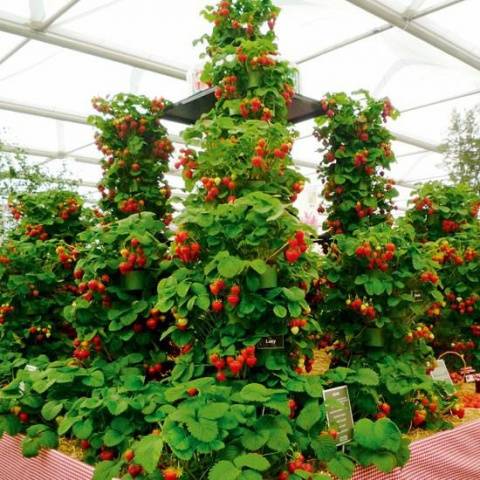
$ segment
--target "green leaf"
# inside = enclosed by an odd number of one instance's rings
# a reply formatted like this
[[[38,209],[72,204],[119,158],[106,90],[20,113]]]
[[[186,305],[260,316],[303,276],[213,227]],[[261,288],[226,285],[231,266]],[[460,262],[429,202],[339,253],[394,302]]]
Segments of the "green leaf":
[[[265,445],[269,439],[269,435],[263,430],[256,432],[249,430],[244,430],[242,435],[239,437],[243,447],[250,451],[257,451]]]
[[[250,262],[250,267],[258,273],[258,274],[262,275],[266,272],[267,268],[267,265],[265,261],[261,259],[256,259]]]
[[[375,386],[379,385],[379,377],[377,373],[373,370],[368,368],[360,368],[352,374],[348,376],[347,383],[358,383],[365,386]]]
[[[397,461],[395,455],[389,452],[373,452],[371,455],[371,462],[381,471],[385,473],[390,473],[397,465]]]
[[[22,444],[22,452],[23,456],[27,458],[31,458],[37,456],[41,447],[40,446],[38,440],[27,437],[23,439]]]
[[[152,473],[156,468],[160,458],[163,448],[163,441],[160,435],[149,435],[144,437],[134,446],[135,458],[135,462],[140,464],[144,468],[147,473]]]
[[[222,460],[214,465],[209,471],[208,480],[235,480],[239,478],[241,472],[231,461]]]
[[[264,402],[270,399],[271,394],[268,388],[260,384],[256,383],[251,383],[243,387],[240,393],[242,399],[246,401],[253,402]]]
[[[128,408],[128,403],[126,400],[122,399],[111,399],[106,402],[106,406],[109,411],[111,414],[116,416],[120,415],[125,412]]]
[[[93,432],[93,422],[91,418],[87,418],[86,420],[80,421],[76,423],[73,427],[73,433],[77,438],[82,439],[88,439]]]
[[[42,407],[41,412],[42,415],[44,419],[48,421],[52,420],[57,417],[63,408],[63,403],[56,401],[49,401]]]
[[[123,461],[115,461],[117,462],[110,461],[105,462],[101,462],[96,464],[94,474],[91,480],[111,480],[119,476],[122,467]]]
[[[217,269],[220,275],[224,278],[228,279],[233,278],[239,275],[243,270],[245,266],[245,262],[237,257],[232,256],[228,256],[222,259],[221,259],[218,265]]]
[[[187,422],[187,427],[192,436],[201,441],[207,443],[211,442],[217,438],[219,432],[217,424],[215,421],[202,419],[198,421],[192,419]]]
[[[108,447],[112,447],[117,445],[121,443],[125,438],[125,435],[117,430],[110,428],[108,428],[105,433],[103,437],[104,444]]]
[[[235,466],[239,468],[246,467],[259,471],[263,471],[267,470],[270,466],[269,462],[266,458],[259,454],[255,453],[249,453],[251,454],[246,454],[238,456],[234,461]]]
[[[103,386],[105,381],[103,372],[100,370],[96,370],[92,372],[91,371],[90,375],[83,378],[82,382],[84,385],[97,388]]]
[[[217,402],[215,403],[210,403],[207,405],[201,407],[198,412],[199,416],[206,419],[213,420],[219,419],[225,415],[229,409],[229,403],[221,403]]]
[[[318,401],[309,401],[304,407],[297,418],[296,422],[299,427],[308,432],[321,418],[320,406]]]
[[[332,459],[335,455],[337,451],[336,443],[334,439],[330,435],[326,434],[322,434],[313,440],[311,444],[312,449],[314,450],[316,459],[323,462],[326,462]]]
[[[275,315],[280,318],[285,318],[287,314],[287,310],[284,306],[277,304],[274,308],[273,310]]]
[[[384,418],[374,422],[368,419],[362,419],[357,422],[354,427],[354,440],[363,447],[375,451],[383,449],[396,453],[399,449],[401,445],[401,433],[396,424],[387,418]]]
[[[349,480],[352,476],[354,472],[355,466],[354,462],[346,456],[342,454],[337,454],[337,456],[332,459],[327,463],[327,467],[329,471],[335,475],[341,480]]]

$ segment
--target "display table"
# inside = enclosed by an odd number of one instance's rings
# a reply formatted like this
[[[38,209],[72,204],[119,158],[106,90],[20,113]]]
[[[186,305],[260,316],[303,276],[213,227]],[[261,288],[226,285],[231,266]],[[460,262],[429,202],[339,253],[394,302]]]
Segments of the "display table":
[[[383,474],[374,468],[358,469],[353,480],[471,480],[480,479],[480,420],[459,426],[454,429],[436,434],[424,439],[413,442],[411,446],[412,453],[409,463],[402,469],[397,469],[389,474]],[[5,480],[91,480],[93,468],[83,463],[55,450],[41,452],[39,456],[31,459],[25,459],[21,453],[21,437],[12,438],[5,434],[0,441],[0,455],[2,459],[2,465],[0,469],[0,479]]]
[[[421,440],[416,441],[411,443],[411,457],[404,469],[395,469],[391,474],[384,474],[373,468],[359,468],[352,480],[469,480],[480,479],[480,420],[458,426],[452,430],[441,432]]]

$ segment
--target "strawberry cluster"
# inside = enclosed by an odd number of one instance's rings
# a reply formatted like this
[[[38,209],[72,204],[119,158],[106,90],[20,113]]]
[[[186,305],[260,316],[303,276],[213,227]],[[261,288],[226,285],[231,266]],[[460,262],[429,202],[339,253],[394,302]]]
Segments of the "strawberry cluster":
[[[168,137],[164,137],[164,138],[156,140],[153,144],[152,152],[155,157],[167,161],[170,155],[174,151],[174,147],[171,141]]]
[[[456,265],[463,265],[464,261],[463,257],[457,252],[456,248],[452,246],[446,241],[443,241],[440,246],[440,252],[433,256],[432,259],[442,265],[448,262],[453,263]],[[469,258],[471,258],[471,254],[469,254]]]
[[[154,308],[149,311],[149,316],[144,322],[140,321],[133,322],[132,328],[135,333],[139,333],[144,332],[145,328],[151,331],[155,331],[161,323],[166,322],[166,316],[162,314],[158,309]]]
[[[0,325],[4,324],[6,315],[7,315],[14,310],[14,307],[10,305],[6,304],[0,306]]]
[[[81,361],[87,360],[90,357],[92,348],[95,352],[100,352],[102,348],[102,342],[100,336],[96,335],[90,341],[86,340],[82,341],[77,338],[73,341],[73,345],[75,348],[73,353],[73,357]]]
[[[118,268],[121,274],[124,275],[134,270],[134,268],[142,269],[146,266],[147,260],[144,250],[140,247],[140,243],[138,239],[133,238],[130,242],[130,246],[131,250],[127,248],[123,248],[120,252],[121,256],[126,260],[120,263]]]
[[[355,298],[354,300],[347,299],[346,304],[349,308],[359,313],[363,316],[370,320],[374,320],[376,317],[376,311],[373,305],[367,303],[363,301],[359,298]]]
[[[185,263],[191,263],[196,261],[200,258],[201,247],[198,242],[189,241],[189,236],[188,232],[184,231],[179,231],[175,237],[175,254],[179,259]]]
[[[306,319],[302,319],[298,318],[296,319],[292,319],[289,323],[290,330],[293,335],[297,335],[300,331],[300,329],[305,327],[308,323]]]
[[[389,403],[383,402],[378,405],[378,412],[374,415],[377,420],[382,418],[387,417],[391,414],[391,407]]]
[[[433,341],[435,337],[431,330],[431,328],[425,325],[418,325],[415,330],[408,332],[406,336],[405,335],[405,340],[407,343],[411,343],[415,340],[423,339],[427,342]]]
[[[470,326],[470,328],[472,335],[476,337],[480,337],[480,324],[474,324]]]
[[[58,259],[62,265],[66,269],[71,269],[77,260],[78,260],[79,252],[75,247],[69,245],[65,247],[63,246],[58,246],[56,249]]]
[[[192,149],[187,148],[179,150],[181,154],[178,160],[175,164],[175,168],[178,169],[183,166],[183,172],[182,174],[185,178],[190,179],[193,177],[193,172],[198,166],[196,152]]]
[[[80,206],[75,198],[71,198],[63,202],[58,205],[59,211],[58,215],[61,219],[65,221],[69,219],[72,215],[76,214],[79,212]]]
[[[273,118],[273,112],[267,107],[266,107],[260,99],[256,97],[251,99],[247,99],[243,100],[239,107],[241,116],[246,119],[249,118],[259,118],[263,121],[268,122]]]
[[[466,314],[471,316],[475,311],[475,307],[480,298],[477,294],[473,294],[465,298],[457,297],[454,292],[449,292],[446,294],[446,298],[449,303],[450,309],[457,312],[462,315]]]
[[[425,211],[428,215],[432,215],[436,213],[436,209],[433,207],[433,203],[431,199],[428,197],[419,198],[417,197],[412,200],[417,211]]]
[[[231,177],[228,176],[223,178],[218,177],[214,178],[206,177],[202,177],[201,182],[203,186],[207,192],[205,197],[205,201],[210,202],[214,201],[221,193],[220,188],[224,187],[229,193],[234,191],[237,186]],[[227,202],[232,203],[236,200],[236,196],[232,194],[227,196]]]
[[[22,216],[22,213],[19,207],[13,204],[14,203],[9,203],[8,206],[10,211],[12,215],[15,220],[19,220]]]
[[[472,340],[468,340],[470,341],[459,341],[453,342],[450,344],[450,348],[454,351],[458,353],[462,353],[471,350],[475,349],[476,346],[474,341]]]
[[[150,364],[146,363],[144,365],[144,370],[149,379],[159,379],[161,375],[163,369],[163,365],[158,362]]]
[[[235,308],[240,301],[240,297],[241,289],[239,285],[234,284],[230,287],[228,295],[225,291],[225,293],[227,302],[231,308]],[[218,279],[210,284],[209,288],[211,293],[216,297],[220,296],[224,291],[226,287],[224,280]],[[224,308],[224,304],[222,299],[216,298],[212,303],[211,308],[214,313],[221,313]]]
[[[440,317],[442,309],[445,305],[444,302],[440,303],[440,302],[434,302],[428,309],[426,314],[430,317],[436,318]]]
[[[292,195],[290,196],[290,200],[292,203],[296,201],[298,197],[298,193],[299,194],[303,191],[304,187],[304,182],[302,181],[297,181],[299,182],[295,182],[292,186]]]
[[[303,472],[314,473],[314,468],[313,464],[306,461],[304,457],[301,453],[297,453],[292,461],[288,463],[288,471],[284,471],[280,472],[278,476],[278,480],[286,480],[290,479],[290,474],[294,475],[297,472]],[[308,478],[303,476],[302,474],[301,478]]]
[[[466,392],[459,392],[458,394],[464,407],[469,408],[480,408],[480,393]]]
[[[433,272],[423,272],[420,276],[420,281],[423,283],[429,283],[436,284],[439,280],[439,279],[438,275]]]
[[[389,242],[383,247],[377,246],[374,250],[368,241],[356,248],[355,255],[359,258],[363,257],[369,260],[367,267],[370,270],[377,268],[385,273],[389,267],[389,262],[393,260],[395,256],[396,248],[395,244]]]
[[[359,219],[364,218],[373,214],[375,210],[371,207],[364,207],[361,202],[357,202],[355,206],[355,210],[358,217]]]
[[[30,419],[28,413],[23,411],[22,411],[20,406],[15,406],[10,409],[10,411],[13,415],[17,416],[21,423],[28,423]]]
[[[140,212],[143,208],[144,204],[144,200],[137,200],[132,197],[131,197],[126,200],[121,201],[119,205],[119,208],[121,212],[125,213],[132,214]]]
[[[214,94],[216,99],[219,100],[223,98],[228,99],[236,98],[235,97],[237,93],[237,82],[238,78],[234,75],[229,75],[224,78],[219,85],[215,90]]]
[[[284,84],[284,89],[282,93],[282,97],[283,97],[287,106],[291,105],[292,104],[295,93],[293,86],[287,83]]]
[[[296,263],[303,253],[307,251],[308,247],[305,241],[305,235],[303,231],[297,231],[293,239],[288,240],[288,248],[284,252],[284,256],[287,262],[291,264]]]
[[[28,224],[25,228],[26,228],[25,234],[30,238],[34,238],[38,237],[40,240],[44,241],[48,239],[49,237],[48,233],[44,229],[43,225],[32,225]]]
[[[311,358],[306,355],[298,357],[296,365],[294,369],[296,373],[301,375],[302,374],[309,373],[312,371],[315,360]]]
[[[27,336],[33,338],[36,343],[41,343],[45,341],[46,339],[50,338],[52,333],[51,331],[51,327],[50,326],[42,327],[32,326],[28,329],[27,334]]]
[[[253,368],[257,363],[255,348],[255,346],[248,346],[241,350],[239,354],[235,357],[231,356],[224,358],[215,353],[209,356],[210,364],[213,365],[217,370],[216,379],[220,382],[226,381],[227,377],[225,371],[226,366],[234,377],[238,377],[244,367],[249,368]]]
[[[460,225],[458,222],[451,220],[447,219],[443,219],[441,227],[443,232],[446,233],[452,233],[456,232],[460,229]]]

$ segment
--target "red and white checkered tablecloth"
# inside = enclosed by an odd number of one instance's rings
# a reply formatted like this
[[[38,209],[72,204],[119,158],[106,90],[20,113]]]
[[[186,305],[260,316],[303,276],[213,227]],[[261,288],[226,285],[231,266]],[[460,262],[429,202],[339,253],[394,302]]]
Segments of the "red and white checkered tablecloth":
[[[416,441],[411,444],[411,457],[404,469],[395,469],[391,474],[384,474],[371,467],[358,469],[353,480],[480,480],[480,420],[456,427],[452,430],[444,431],[424,439]]]
[[[409,463],[402,469],[397,469],[389,474],[383,474],[374,468],[358,469],[353,480],[480,480],[480,421],[475,421],[412,443],[411,447],[412,453]],[[25,459],[21,453],[21,437],[12,438],[5,434],[0,441],[0,480],[91,480],[93,471],[92,467],[71,458],[55,450],[41,452],[39,456],[31,459]]]

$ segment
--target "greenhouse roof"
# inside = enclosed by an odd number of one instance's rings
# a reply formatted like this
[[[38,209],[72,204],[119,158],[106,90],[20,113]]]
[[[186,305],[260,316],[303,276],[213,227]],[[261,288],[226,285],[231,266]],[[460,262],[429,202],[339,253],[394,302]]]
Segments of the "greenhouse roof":
[[[90,98],[125,91],[178,101],[193,93],[188,73],[199,66],[199,48],[192,47],[192,41],[208,31],[209,26],[199,15],[200,8],[213,2],[201,0],[18,0],[14,1],[0,0],[0,120],[2,148],[8,151],[20,146],[32,161],[44,163],[54,173],[65,161],[75,178],[81,178],[84,191],[95,199],[95,185],[100,177],[99,154],[93,144],[93,129],[86,124],[86,117],[92,113]],[[300,93],[318,99],[328,92],[367,89],[376,97],[388,96],[403,115],[389,126],[397,137],[394,147],[398,159],[391,174],[399,184],[403,208],[412,185],[421,181],[447,178],[439,147],[445,138],[452,110],[469,108],[480,103],[480,36],[478,32],[479,0],[276,0],[282,10],[277,29],[282,56],[296,64],[300,72]],[[318,145],[311,135],[313,121],[298,125],[301,136],[294,149],[295,158],[303,173],[311,179],[312,185],[307,191],[307,203],[316,204],[315,167],[319,160]],[[173,139],[178,142],[182,125],[166,122]],[[172,171],[170,182],[176,188],[182,188],[182,178]]]

